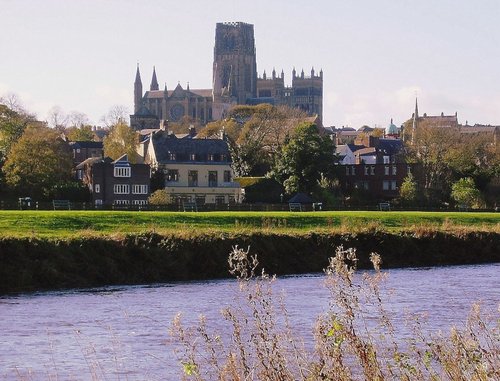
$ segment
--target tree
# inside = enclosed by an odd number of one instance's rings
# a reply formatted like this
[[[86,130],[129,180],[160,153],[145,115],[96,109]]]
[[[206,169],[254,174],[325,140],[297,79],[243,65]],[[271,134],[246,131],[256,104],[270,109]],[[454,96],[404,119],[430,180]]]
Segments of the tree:
[[[120,123],[125,123],[128,118],[129,113],[127,107],[122,105],[116,105],[111,107],[107,114],[103,115],[101,119],[105,126],[110,128]]]
[[[408,173],[400,187],[400,197],[402,202],[408,205],[412,205],[416,201],[417,197],[417,184],[412,174]]]
[[[449,195],[452,172],[447,161],[447,154],[457,146],[459,134],[457,130],[451,128],[433,127],[424,121],[419,124],[413,144],[405,146],[407,153],[407,157],[410,162],[421,164],[423,177],[419,182],[423,185],[423,190],[428,202],[435,203],[445,200]]]
[[[49,126],[62,132],[67,126],[68,121],[68,117],[61,107],[57,106],[53,106],[49,111],[47,117],[47,122]]]
[[[76,127],[71,127],[66,130],[66,135],[69,141],[91,141],[95,140],[95,135],[93,131],[92,132],[92,127],[88,125],[84,125],[86,126]]]
[[[108,156],[113,159],[117,159],[124,154],[128,154],[128,158],[131,163],[136,163],[138,154],[137,156],[136,148],[139,142],[139,138],[137,132],[123,122],[119,122],[111,128],[109,135],[105,137],[103,143],[105,156]]]
[[[460,205],[464,206],[468,208],[473,207],[479,207],[481,204],[481,193],[477,188],[472,178],[462,178],[455,182],[452,186],[452,190],[451,195],[454,200]]]
[[[273,169],[273,174],[277,180],[284,186],[287,193],[290,194],[296,192],[312,192],[317,188],[322,176],[330,177],[333,171],[334,161],[334,143],[328,136],[320,134],[316,125],[309,123],[302,123],[295,129],[292,137],[283,146],[278,156]]]
[[[28,195],[35,198],[42,197],[48,198],[56,185],[70,180],[72,173],[72,160],[71,151],[67,143],[62,140],[58,132],[40,123],[28,125],[21,137],[12,147],[8,155],[7,160],[3,168],[7,183],[12,188],[23,195]]]
[[[224,127],[232,157],[234,171],[237,176],[264,176],[271,168],[276,156],[286,139],[290,137],[295,127],[301,122],[306,121],[307,115],[302,111],[284,106],[275,107],[269,104],[262,104],[255,106],[237,105],[228,112],[228,118],[222,121],[210,123],[200,132],[198,136],[213,136],[219,133]]]

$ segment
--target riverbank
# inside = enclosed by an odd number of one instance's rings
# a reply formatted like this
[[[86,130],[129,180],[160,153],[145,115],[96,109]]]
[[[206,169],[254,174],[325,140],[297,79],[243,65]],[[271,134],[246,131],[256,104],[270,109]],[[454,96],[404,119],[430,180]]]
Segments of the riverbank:
[[[459,229],[452,231],[439,231],[428,229],[392,232],[374,229],[354,233],[336,232],[301,232],[276,233],[271,230],[238,233],[216,230],[195,232],[186,230],[164,234],[147,232],[110,236],[85,236],[56,239],[39,236],[25,237],[0,237],[0,294],[29,291],[68,288],[83,288],[119,284],[140,284],[201,279],[228,278],[227,256],[233,246],[250,247],[251,253],[258,255],[260,264],[268,273],[280,275],[319,272],[324,269],[336,246],[356,247],[360,268],[370,268],[369,256],[373,251],[381,254],[384,268],[433,266],[500,262],[500,233],[493,231],[467,231]]]

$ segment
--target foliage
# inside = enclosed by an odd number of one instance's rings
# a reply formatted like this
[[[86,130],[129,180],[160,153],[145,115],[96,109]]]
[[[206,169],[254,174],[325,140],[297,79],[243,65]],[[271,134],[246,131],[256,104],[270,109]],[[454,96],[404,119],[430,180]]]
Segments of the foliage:
[[[69,200],[75,202],[87,202],[91,200],[91,194],[88,187],[77,181],[65,181],[54,185],[49,192],[48,198],[62,200]]]
[[[94,141],[95,139],[95,135],[90,125],[83,125],[85,126],[77,127],[71,127],[66,130],[66,135],[69,141]]]
[[[176,352],[181,364],[181,379],[212,380],[330,380],[349,381],[354,379],[375,380],[395,379],[404,380],[493,380],[500,376],[500,361],[497,354],[500,350],[499,326],[481,315],[479,307],[475,305],[464,329],[451,328],[449,335],[428,333],[423,330],[418,315],[406,322],[415,328],[410,337],[402,338],[397,336],[398,328],[397,321],[385,310],[381,292],[386,276],[380,269],[382,258],[373,252],[370,257],[375,272],[357,276],[357,261],[356,250],[337,247],[325,271],[325,284],[329,297],[327,310],[318,316],[314,332],[314,345],[311,349],[304,345],[304,339],[298,336],[291,322],[284,298],[276,296],[273,288],[275,278],[263,272],[259,276],[257,256],[235,246],[228,258],[230,273],[237,277],[238,287],[233,303],[221,312],[226,335],[211,329],[202,314],[196,327],[185,327],[182,322],[182,315],[178,313],[169,332],[179,347]]]
[[[330,178],[326,177],[322,172],[321,176],[318,182],[318,186],[314,194],[315,198],[330,207],[339,205],[342,195],[340,184],[339,180],[335,178]]]
[[[424,193],[428,201],[432,204],[436,204],[446,199],[449,194],[450,182],[452,177],[452,173],[447,163],[447,156],[449,152],[456,148],[458,141],[458,133],[454,129],[448,128],[436,128],[423,121],[418,125],[418,133],[415,134],[414,144],[407,147],[408,158],[410,162],[419,163],[422,167],[423,178],[419,179],[423,186]]]
[[[306,119],[307,115],[301,111],[283,106],[276,107],[268,104],[263,104],[255,106],[236,106],[229,111],[227,119],[210,123],[199,133],[199,137],[212,137],[220,134],[221,130],[225,132],[228,142],[233,162],[233,168],[237,176],[263,176],[269,171],[285,140],[289,138],[297,124]]]
[[[413,173],[408,173],[400,187],[400,198],[403,203],[409,205],[413,205],[417,199],[417,184],[412,174]]]
[[[175,134],[183,134],[188,133],[190,128],[193,127],[198,131],[201,129],[201,126],[198,119],[185,115],[177,122],[169,122],[167,127],[169,131],[173,132]]]
[[[139,138],[137,132],[123,122],[119,122],[111,128],[109,135],[103,139],[104,152],[105,156],[108,156],[114,160],[116,160],[124,154],[128,154],[128,160],[132,163],[136,163],[138,156],[136,150],[136,148],[139,142]]]
[[[20,139],[13,145],[3,169],[6,178],[7,184],[19,192],[24,196],[39,197],[49,197],[50,191],[54,185],[71,179],[72,171],[72,159],[71,152],[68,145],[60,137],[57,131],[42,125],[28,125]]]
[[[315,190],[322,175],[329,177],[333,171],[334,161],[334,145],[332,140],[328,136],[320,134],[316,125],[308,123],[303,123],[296,128],[292,137],[286,142],[277,158],[273,169],[273,173],[276,179],[284,186],[287,193],[303,192],[307,193]]]
[[[471,178],[463,178],[455,182],[452,186],[452,190],[451,195],[454,200],[459,204],[469,208],[472,207],[479,207],[481,204],[481,195],[474,183],[474,180]]]
[[[148,199],[148,203],[152,205],[166,205],[171,203],[171,199],[169,195],[167,193],[166,189],[158,189],[151,194]]]
[[[159,169],[156,169],[152,171],[150,182],[150,186],[151,192],[155,192],[157,190],[164,189],[165,187],[165,175],[163,171]]]
[[[243,181],[243,184],[240,182],[241,187],[245,189],[245,197],[244,202],[251,203],[277,203],[281,202],[281,196],[284,192],[283,187],[275,179],[262,177],[263,178],[249,178],[257,180],[257,181]],[[246,182],[248,185],[242,185]]]
[[[25,129],[30,122],[35,122],[32,116],[25,113],[15,111],[3,104],[0,104],[0,155],[6,156],[12,146],[22,135]]]

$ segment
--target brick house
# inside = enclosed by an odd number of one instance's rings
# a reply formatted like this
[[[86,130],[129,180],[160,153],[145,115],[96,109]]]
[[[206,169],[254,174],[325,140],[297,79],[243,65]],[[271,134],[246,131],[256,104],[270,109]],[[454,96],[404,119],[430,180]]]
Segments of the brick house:
[[[125,206],[132,205],[146,205],[150,192],[150,166],[147,164],[134,164],[129,162],[127,155],[124,155],[114,161],[109,158],[90,158],[81,163],[77,167],[77,173],[84,183],[87,184],[91,192],[93,205],[97,206],[106,205],[104,206],[119,205]]]
[[[415,167],[406,163],[402,154],[403,145],[401,140],[391,138],[387,139],[377,138],[368,135],[364,145],[359,145],[351,144],[343,146],[336,146],[341,159],[338,172],[342,190],[347,195],[352,194],[355,190],[365,194],[367,199],[378,200],[390,200],[398,196],[400,187],[407,175],[415,170]]]

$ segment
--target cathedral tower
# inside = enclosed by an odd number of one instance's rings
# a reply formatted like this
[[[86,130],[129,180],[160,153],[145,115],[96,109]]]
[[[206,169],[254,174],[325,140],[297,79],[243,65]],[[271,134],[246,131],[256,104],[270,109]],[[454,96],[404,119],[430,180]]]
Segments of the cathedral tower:
[[[214,103],[227,103],[229,99],[234,103],[241,104],[245,104],[248,99],[256,97],[257,75],[255,42],[253,25],[240,22],[232,22],[230,23],[217,23],[216,28],[213,70],[213,95]]]

